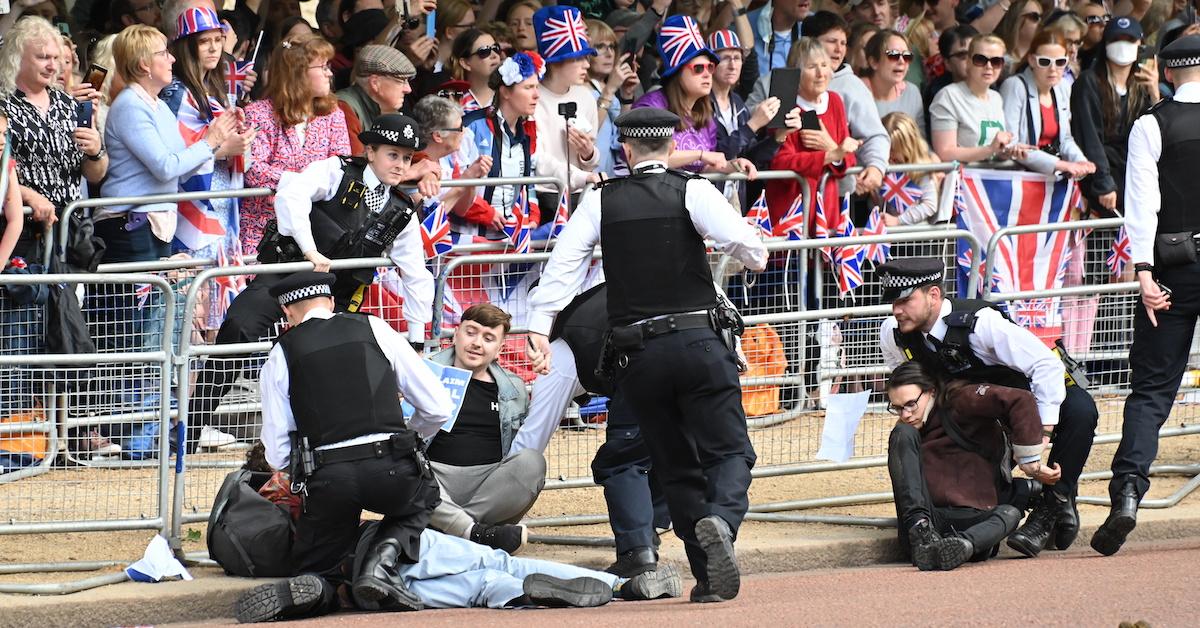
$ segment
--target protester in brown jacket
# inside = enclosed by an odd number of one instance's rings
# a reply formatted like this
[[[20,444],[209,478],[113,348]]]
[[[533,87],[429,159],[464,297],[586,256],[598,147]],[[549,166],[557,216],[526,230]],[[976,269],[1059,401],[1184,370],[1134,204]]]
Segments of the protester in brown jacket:
[[[1042,428],[1036,400],[1029,391],[993,385],[953,381],[941,385],[915,361],[898,365],[887,383],[890,412],[900,417],[889,438],[889,469],[895,497],[901,545],[910,547],[913,563],[921,570],[950,570],[971,559],[986,560],[994,547],[1017,528],[1031,493],[1040,490],[1040,486],[1023,479],[1012,480],[1010,473],[1014,463],[1028,476],[1043,484],[1054,484],[1060,476],[1060,469],[1041,466]]]

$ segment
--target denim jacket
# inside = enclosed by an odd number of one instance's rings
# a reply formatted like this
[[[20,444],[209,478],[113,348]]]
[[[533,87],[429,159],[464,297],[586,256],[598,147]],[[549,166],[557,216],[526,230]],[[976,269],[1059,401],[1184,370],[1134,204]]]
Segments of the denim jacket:
[[[522,378],[502,368],[496,360],[487,369],[493,380],[497,383],[501,437],[502,455],[507,457],[516,433],[527,417],[529,406],[529,396]],[[449,347],[433,355],[429,359],[435,363],[443,365],[454,365],[454,347]]]

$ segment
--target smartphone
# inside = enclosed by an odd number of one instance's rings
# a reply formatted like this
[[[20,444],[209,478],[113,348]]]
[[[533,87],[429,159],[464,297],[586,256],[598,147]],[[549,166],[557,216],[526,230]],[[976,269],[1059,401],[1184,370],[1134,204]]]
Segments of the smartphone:
[[[801,112],[801,130],[820,130],[820,123],[818,115],[815,110],[806,110]]]
[[[436,35],[436,11],[433,11],[426,15],[426,36],[431,39],[434,39]]]
[[[92,86],[93,89],[100,90],[107,76],[108,69],[93,62],[85,75],[84,81]]]
[[[93,103],[89,100],[77,102],[77,127],[82,128],[91,128],[93,123]]]
[[[1160,289],[1168,298],[1173,295],[1173,291],[1161,282],[1156,280],[1156,283]]]

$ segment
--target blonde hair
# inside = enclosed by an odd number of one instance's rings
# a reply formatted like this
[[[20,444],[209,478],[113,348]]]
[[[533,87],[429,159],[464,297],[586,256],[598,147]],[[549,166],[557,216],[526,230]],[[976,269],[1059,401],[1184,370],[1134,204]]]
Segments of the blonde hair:
[[[19,71],[26,46],[30,44],[52,44],[62,49],[61,32],[45,19],[37,16],[29,16],[19,20],[3,37],[4,42],[0,52],[0,91],[5,97],[15,90],[16,77]]]
[[[112,48],[115,69],[126,83],[132,83],[146,75],[146,71],[142,66],[149,66],[152,61],[152,57],[158,52],[157,47],[160,43],[165,46],[167,41],[166,36],[154,27],[141,24],[136,24],[125,28],[117,35],[113,42]]]
[[[982,46],[989,45],[997,45],[1007,54],[1008,48],[1004,40],[998,36],[993,34],[983,34],[972,37],[968,50],[969,54],[977,54]]]
[[[935,158],[929,146],[924,139],[915,120],[907,114],[902,112],[892,112],[882,117],[882,123],[889,135],[891,143],[891,154],[888,162],[898,164],[922,164],[935,163]],[[930,173],[915,172],[909,175],[912,180],[919,181]]]
[[[595,19],[587,19],[585,22],[588,32],[589,43],[595,44],[598,41],[617,43],[617,38],[615,33],[609,25],[603,21]]]

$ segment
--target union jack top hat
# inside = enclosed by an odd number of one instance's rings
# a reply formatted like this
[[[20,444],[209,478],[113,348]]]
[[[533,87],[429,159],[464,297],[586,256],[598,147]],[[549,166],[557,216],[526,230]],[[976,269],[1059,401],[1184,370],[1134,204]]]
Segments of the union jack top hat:
[[[538,52],[547,64],[565,61],[585,56],[593,56],[598,53],[590,46],[587,28],[580,11],[576,7],[556,5],[540,8],[533,16],[534,27],[537,38]]]
[[[657,42],[659,55],[663,65],[659,75],[664,79],[673,75],[682,67],[700,54],[706,55],[715,63],[719,61],[715,54],[706,46],[696,21],[689,16],[673,15],[666,18],[660,30]]]
[[[708,48],[714,52],[729,49],[741,49],[741,45],[740,40],[735,32],[731,30],[726,29],[716,31],[710,34],[708,38]]]
[[[209,7],[190,7],[182,12],[177,19],[177,31],[176,40],[187,36],[212,30],[224,29],[217,13]]]

